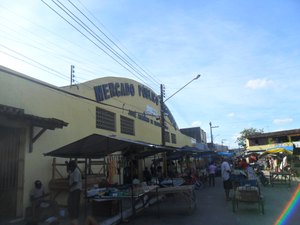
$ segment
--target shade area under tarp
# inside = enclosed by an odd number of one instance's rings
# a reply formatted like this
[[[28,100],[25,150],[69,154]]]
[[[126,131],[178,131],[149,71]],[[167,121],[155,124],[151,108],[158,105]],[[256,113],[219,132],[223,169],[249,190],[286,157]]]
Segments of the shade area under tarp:
[[[165,151],[170,150],[170,148],[168,147],[141,142],[128,139],[118,138],[114,137],[110,137],[97,134],[93,134],[88,136],[71,143],[59,148],[44,154],[46,156],[58,157],[65,158],[92,158],[90,159],[102,158],[112,153],[120,151],[124,152],[129,151],[134,151],[137,155],[141,157],[146,156],[150,154],[154,154]]]

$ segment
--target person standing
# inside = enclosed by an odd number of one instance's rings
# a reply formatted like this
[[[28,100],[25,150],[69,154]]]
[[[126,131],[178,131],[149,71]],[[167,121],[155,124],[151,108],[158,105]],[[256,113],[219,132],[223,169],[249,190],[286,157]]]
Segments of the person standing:
[[[232,184],[230,179],[231,169],[229,164],[226,159],[223,159],[223,161],[221,165],[221,172],[223,183],[224,188],[226,197],[227,202],[228,201],[230,200],[229,195],[231,187],[232,189]]]
[[[146,166],[143,172],[143,175],[144,181],[148,184],[146,185],[150,185],[152,177],[151,178],[151,174],[147,167]]]
[[[209,176],[209,186],[215,186],[215,177],[216,169],[217,169],[216,165],[212,162],[209,166],[208,168]]]
[[[82,182],[81,173],[78,167],[76,162],[72,160],[68,164],[67,169],[69,173],[69,188],[68,207],[69,215],[71,220],[71,224],[76,225],[78,225],[78,221],[80,208],[80,198],[82,187]]]

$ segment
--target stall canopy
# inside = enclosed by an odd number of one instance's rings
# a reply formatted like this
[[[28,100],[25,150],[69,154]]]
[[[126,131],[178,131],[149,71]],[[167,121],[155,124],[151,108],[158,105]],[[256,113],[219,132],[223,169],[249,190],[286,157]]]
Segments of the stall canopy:
[[[284,148],[271,148],[273,149],[268,149],[260,155],[260,157],[267,156],[265,155],[272,154],[281,153],[287,155],[292,155],[293,153],[293,151],[288,150]]]
[[[218,152],[217,154],[223,157],[233,157],[235,154],[231,152]]]
[[[181,154],[190,156],[196,158],[203,157],[201,158],[209,157],[213,157],[218,155],[213,151],[209,150],[200,150],[200,149],[196,147],[185,146],[179,149],[179,150]]]
[[[149,155],[171,150],[171,148],[165,146],[155,145],[143,142],[136,141],[128,139],[100,135],[98,134],[93,134],[86,137],[49,152],[43,155],[48,156],[66,158],[102,158],[108,155],[118,151],[127,152],[132,152],[139,157],[145,157]]]

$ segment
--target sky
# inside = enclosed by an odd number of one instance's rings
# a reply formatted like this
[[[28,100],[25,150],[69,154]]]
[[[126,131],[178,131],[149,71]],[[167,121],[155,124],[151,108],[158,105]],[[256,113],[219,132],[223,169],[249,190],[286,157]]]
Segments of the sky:
[[[237,147],[236,139],[241,131],[248,128],[262,129],[267,132],[300,128],[300,22],[300,0],[253,0],[249,1],[235,0],[171,0],[72,0],[0,0],[0,65],[4,66],[57,86],[65,86],[70,84],[70,66],[75,65],[75,84],[107,76],[126,77],[147,85],[156,93],[160,95],[160,85],[164,84],[167,98],[191,81],[193,81],[165,102],[180,128],[201,127],[207,134],[207,141],[211,142],[210,127],[211,122],[214,143],[226,145],[232,148]],[[68,14],[78,19],[78,23],[70,18]],[[199,79],[193,80],[198,74],[202,74]]]

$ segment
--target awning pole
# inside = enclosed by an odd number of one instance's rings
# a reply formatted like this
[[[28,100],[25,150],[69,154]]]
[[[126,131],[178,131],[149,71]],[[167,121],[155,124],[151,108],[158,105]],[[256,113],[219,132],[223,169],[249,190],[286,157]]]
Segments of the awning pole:
[[[88,177],[87,168],[87,158],[85,158],[85,184],[84,193],[85,197],[84,195],[85,199],[84,197],[85,201],[85,219],[87,216],[87,175]]]

